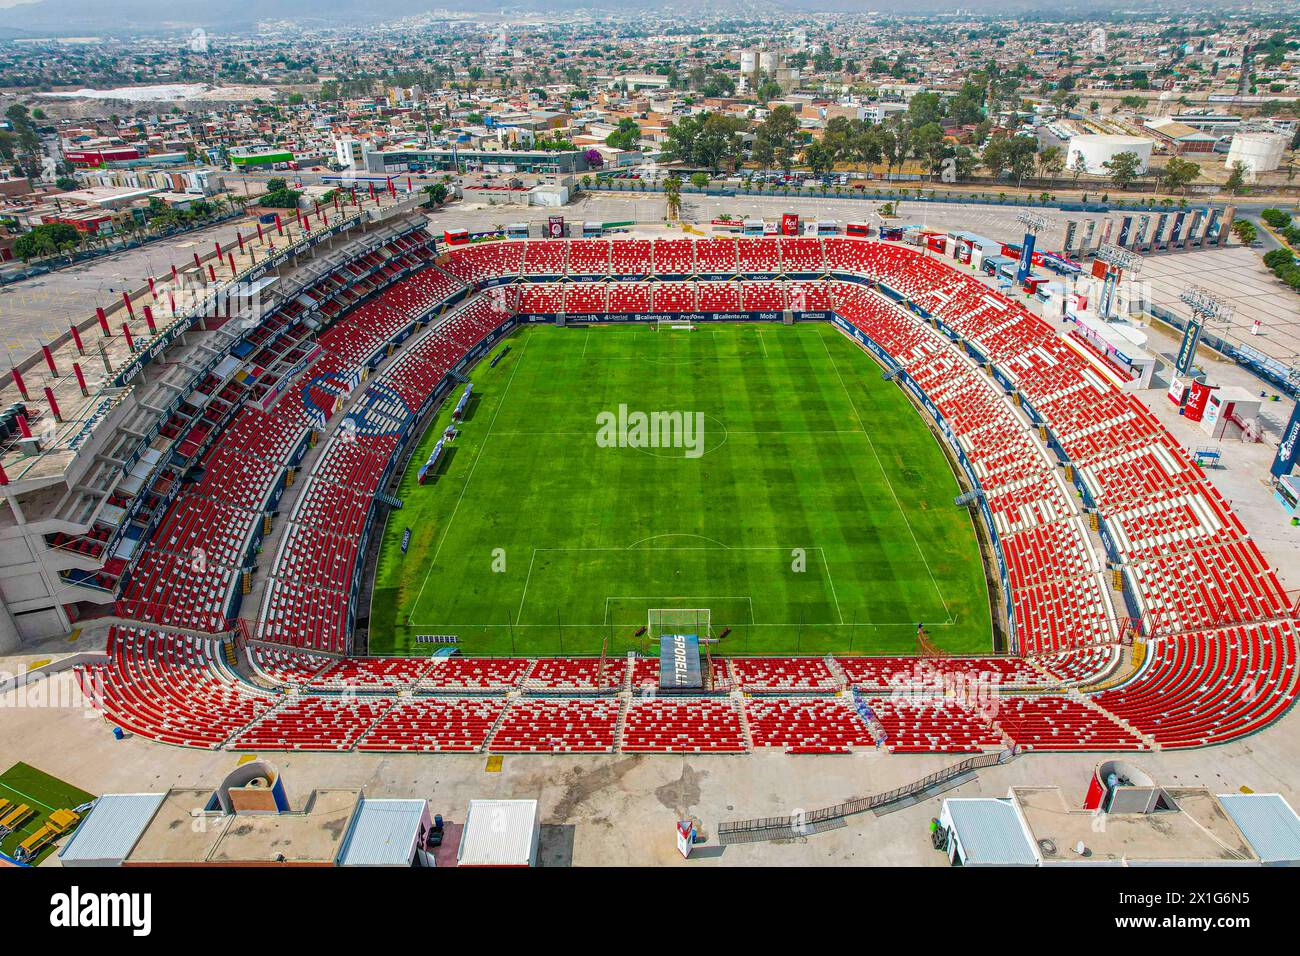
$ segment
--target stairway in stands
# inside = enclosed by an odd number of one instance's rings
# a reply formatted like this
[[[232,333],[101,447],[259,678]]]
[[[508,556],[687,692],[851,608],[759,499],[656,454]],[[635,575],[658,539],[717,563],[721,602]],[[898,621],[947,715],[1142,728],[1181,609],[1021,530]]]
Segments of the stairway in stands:
[[[1158,741],[1148,734],[1143,732],[1126,720],[1098,704],[1090,695],[1081,693],[1078,689],[1072,689],[1069,694],[1071,698],[1111,720],[1140,739],[1146,747],[1153,751],[1158,751],[1162,749]]]

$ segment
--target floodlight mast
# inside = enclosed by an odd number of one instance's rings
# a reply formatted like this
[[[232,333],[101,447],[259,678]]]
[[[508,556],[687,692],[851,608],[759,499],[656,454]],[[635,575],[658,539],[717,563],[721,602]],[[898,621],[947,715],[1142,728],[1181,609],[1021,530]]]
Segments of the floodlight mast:
[[[1227,323],[1235,312],[1235,307],[1219,296],[1200,286],[1189,286],[1180,293],[1180,299],[1189,306],[1196,321],[1203,325],[1208,322],[1222,325]]]
[[[1201,332],[1206,324],[1227,325],[1235,311],[1235,306],[1205,288],[1193,285],[1185,288],[1179,295],[1180,300],[1189,307],[1192,313],[1177,357],[1176,370],[1182,374],[1190,374],[1193,369]]]
[[[1017,216],[1017,221],[1025,226],[1025,232],[1021,252],[1021,257],[1016,271],[1015,280],[1016,284],[1023,285],[1028,277],[1033,265],[1033,256],[1037,233],[1047,227],[1051,223],[1047,217],[1029,210],[1023,210]]]
[[[1116,287],[1123,272],[1137,275],[1141,270],[1143,259],[1136,253],[1111,243],[1101,243],[1094,256],[1107,266],[1102,295],[1098,310],[1101,318],[1109,320],[1112,316]]]
[[[1050,220],[1046,217],[1040,214],[1029,211],[1022,211],[1017,216],[1017,221],[1025,226],[1027,231],[1036,234],[1044,229],[1050,224]]]

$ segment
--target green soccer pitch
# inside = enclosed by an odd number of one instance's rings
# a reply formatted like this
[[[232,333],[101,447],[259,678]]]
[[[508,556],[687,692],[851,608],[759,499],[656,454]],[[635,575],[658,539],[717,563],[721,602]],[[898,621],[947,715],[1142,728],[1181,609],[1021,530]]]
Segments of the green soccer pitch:
[[[397,491],[405,507],[390,512],[383,530],[369,619],[369,654],[422,654],[436,649],[416,635],[456,635],[465,655],[550,655],[656,651],[635,635],[653,608],[709,608],[714,636],[732,631],[711,649],[718,654],[912,653],[919,622],[936,645],[955,653],[989,652],[992,642],[989,597],[971,513],[952,504],[960,488],[939,442],[897,385],[882,380],[880,366],[826,322],[795,325],[704,325],[692,331],[629,325],[522,328],[508,340],[512,350],[492,369],[482,361],[471,375],[475,393],[459,435],[423,487],[415,475],[450,419],[450,400],[421,440]],[[676,431],[686,447],[638,447],[638,436],[599,417],[622,407],[632,412],[682,411],[703,425],[699,435]],[[405,555],[400,544],[408,527],[412,535]]]

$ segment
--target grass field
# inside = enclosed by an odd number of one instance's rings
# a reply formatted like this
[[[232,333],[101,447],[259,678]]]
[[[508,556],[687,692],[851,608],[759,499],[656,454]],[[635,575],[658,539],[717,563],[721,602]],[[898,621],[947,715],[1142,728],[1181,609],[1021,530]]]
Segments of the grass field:
[[[0,775],[0,798],[6,799],[17,805],[26,805],[36,812],[19,830],[0,841],[0,851],[12,858],[18,846],[43,825],[50,812],[61,809],[73,809],[93,799],[91,795],[20,761]],[[34,866],[55,850],[52,845],[29,862]]]
[[[415,635],[455,634],[464,654],[597,654],[606,638],[610,654],[645,646],[633,636],[651,608],[710,608],[714,632],[733,629],[713,653],[912,652],[920,621],[936,644],[955,652],[987,652],[992,640],[987,590],[971,517],[952,503],[959,488],[947,459],[916,410],[867,355],[824,322],[792,326],[722,325],[689,331],[613,325],[594,328],[528,327],[510,338],[512,350],[493,370],[484,361],[472,375],[476,393],[460,435],[428,484],[417,485],[414,473],[449,420],[451,401],[421,442],[398,492],[405,507],[391,513],[382,540],[370,617],[370,654],[422,652]],[[624,405],[633,412],[680,411],[701,414],[697,458],[681,447],[608,447],[598,440],[599,415]],[[413,531],[407,554],[399,548],[406,527]]]

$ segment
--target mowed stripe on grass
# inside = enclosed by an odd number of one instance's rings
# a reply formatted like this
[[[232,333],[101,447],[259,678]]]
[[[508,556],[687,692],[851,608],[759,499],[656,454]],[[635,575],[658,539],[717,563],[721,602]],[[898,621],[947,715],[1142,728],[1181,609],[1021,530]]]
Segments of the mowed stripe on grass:
[[[914,650],[916,623],[924,623],[936,644],[955,652],[986,652],[991,642],[988,596],[970,514],[951,503],[960,488],[937,441],[895,383],[883,382],[877,365],[826,323],[793,326],[725,325],[662,333],[643,326],[521,329],[511,340],[512,352],[492,370],[484,362],[471,375],[479,397],[434,482],[419,486],[414,473],[449,420],[449,406],[422,440],[398,493],[405,507],[391,514],[384,532],[370,619],[370,653],[418,653],[416,634],[456,634],[465,654],[576,654],[644,648],[633,634],[651,607],[710,607],[714,629],[733,628],[716,653],[908,652]],[[703,415],[702,456],[690,457],[683,448],[602,447],[597,441],[598,415],[622,406],[633,412],[678,411]],[[405,556],[399,546],[406,526],[413,534]]]

